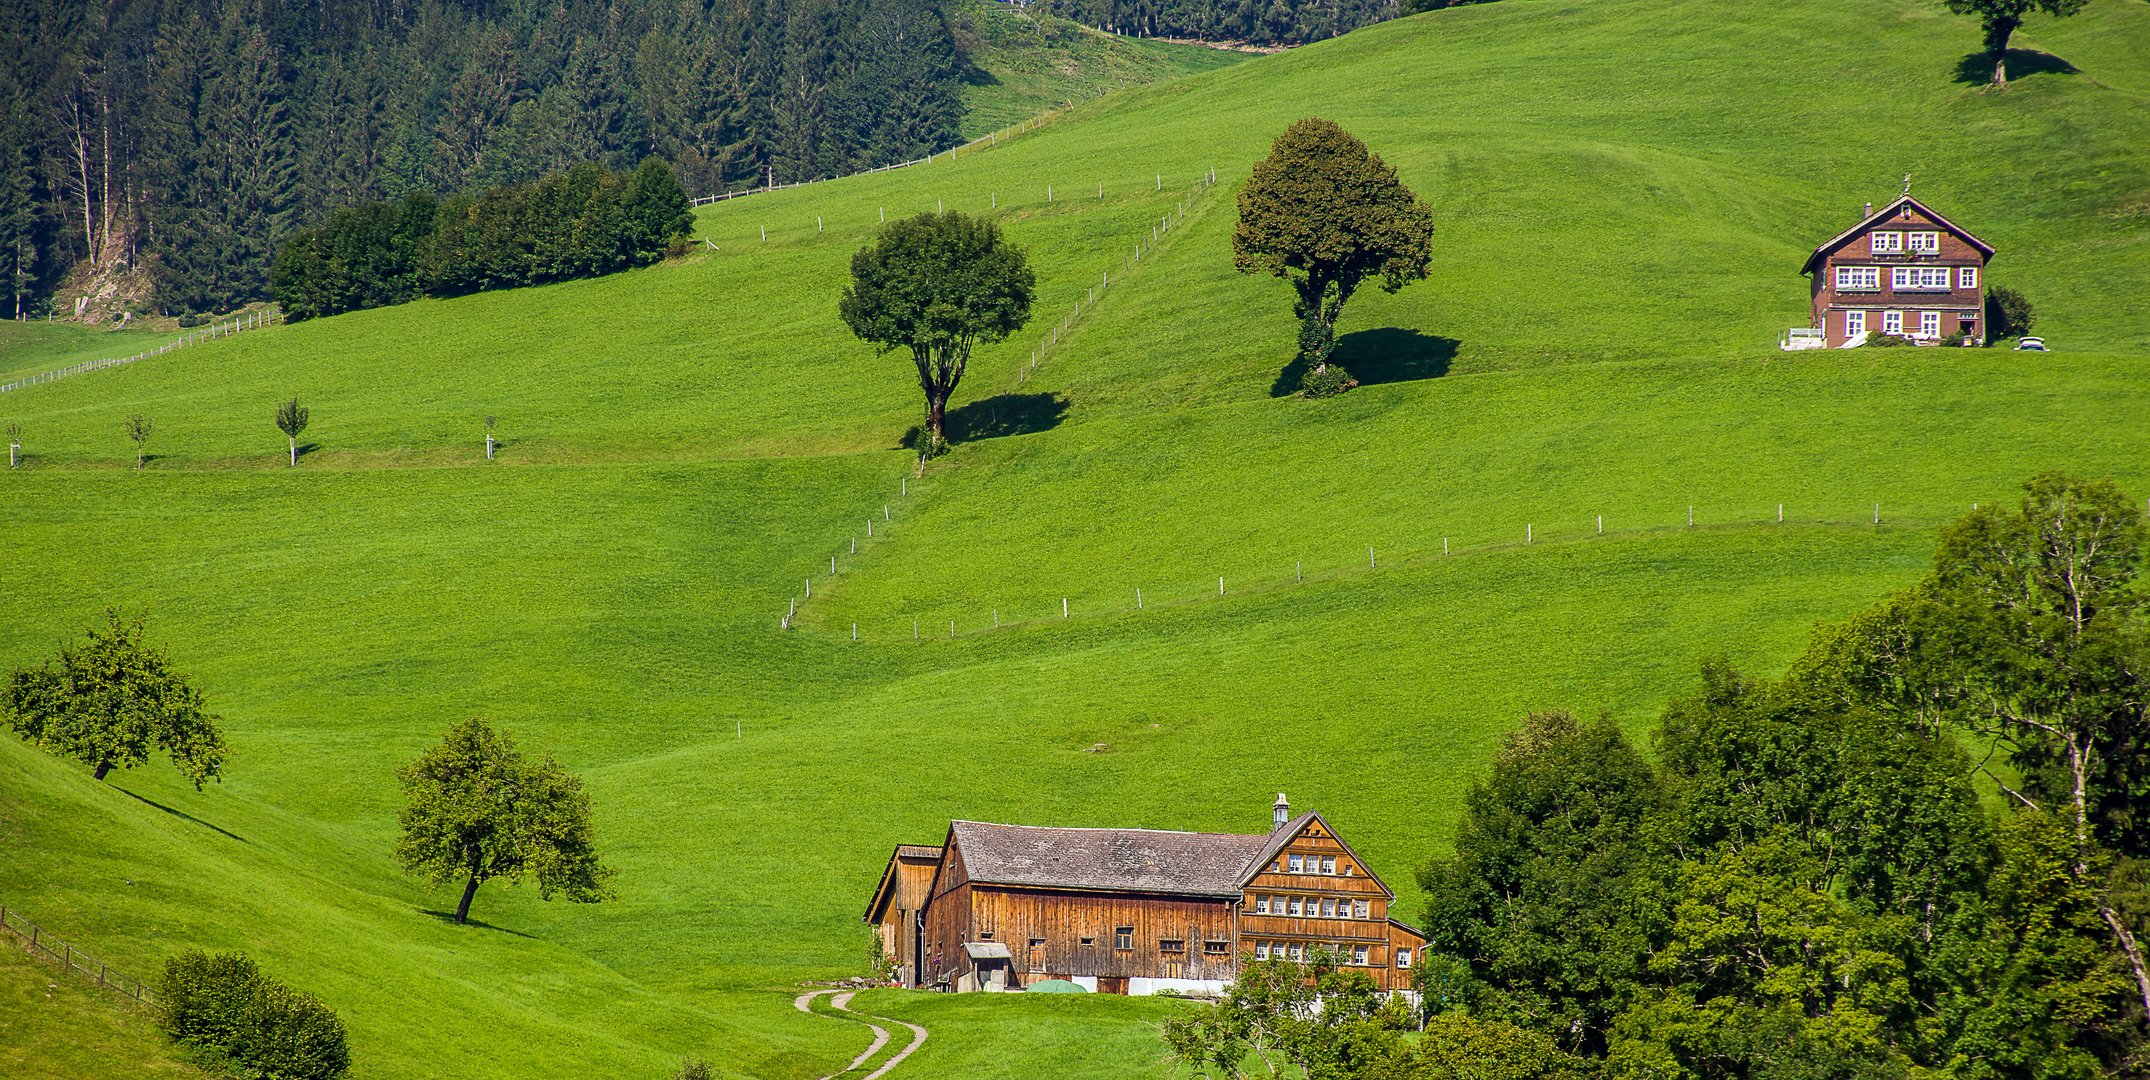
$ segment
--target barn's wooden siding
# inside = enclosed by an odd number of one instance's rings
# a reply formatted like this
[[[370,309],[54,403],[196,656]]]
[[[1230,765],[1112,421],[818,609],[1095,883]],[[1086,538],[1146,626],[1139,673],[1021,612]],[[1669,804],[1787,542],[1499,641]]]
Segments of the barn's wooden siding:
[[[1233,932],[1234,905],[1230,897],[1209,899],[1116,893],[1032,890],[978,885],[972,889],[973,939],[1000,941],[1009,947],[1018,981],[1025,983],[1045,978],[1079,976],[1229,980],[1236,972],[1237,942]],[[1126,930],[1126,948],[1119,948],[1122,929]],[[1221,943],[1222,952],[1211,952],[1212,942]],[[1177,951],[1167,951],[1169,942],[1178,942]]]

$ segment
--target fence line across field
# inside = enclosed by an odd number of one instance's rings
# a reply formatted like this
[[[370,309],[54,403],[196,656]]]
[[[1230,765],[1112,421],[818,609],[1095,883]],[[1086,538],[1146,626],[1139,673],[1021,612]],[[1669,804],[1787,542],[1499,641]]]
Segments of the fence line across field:
[[[1777,503],[1772,516],[1715,522],[1698,522],[1692,505],[1686,507],[1686,525],[1675,521],[1608,530],[1602,514],[1581,518],[1581,530],[1541,540],[1534,522],[1522,522],[1510,539],[1453,544],[1454,534],[1441,536],[1437,555],[1431,545],[1404,549],[1366,547],[1364,561],[1353,558],[1311,572],[1316,579],[1338,579],[1432,565],[1454,556],[1493,553],[1546,544],[1578,543],[1608,536],[1631,537],[1693,530],[1768,529],[1775,527],[1878,528],[1884,524],[1914,528],[1937,527],[1954,518],[1898,515],[1885,515],[1879,502],[1851,517],[1786,520],[1785,504]],[[1267,592],[1304,583],[1310,577],[1303,558],[1281,566],[1276,574],[1232,583],[1227,576],[1217,576],[1216,593],[1209,593],[1206,583],[1182,596],[1159,598],[1154,578],[1142,585],[1129,584],[1130,600],[1122,605],[1092,608],[1085,615],[1115,615],[1202,602],[1245,592]],[[978,617],[976,629],[961,631],[958,619],[950,619],[947,640],[1037,624],[1071,620],[1075,612],[1071,596],[1060,596],[1058,618],[1048,614],[1003,620],[1001,605],[990,605]],[[781,630],[795,629],[801,603],[795,596],[778,623]],[[872,626],[851,621],[851,641],[865,640],[861,628]],[[912,616],[913,640],[923,640],[917,617]],[[808,600],[813,595],[810,577],[806,581]],[[2150,500],[2145,501],[2144,512],[2150,517]]]
[[[0,903],[0,929],[6,930],[6,935],[21,943],[26,952],[59,962],[68,973],[82,977],[142,1005],[153,1005],[151,988],[140,980],[114,971],[107,965],[53,936],[15,910]]]
[[[0,385],[0,394],[22,388],[51,382],[74,375],[149,359],[207,340],[214,340],[283,322],[280,308],[273,305],[261,310],[214,323],[185,333],[161,346],[129,356],[91,361],[23,377]]]

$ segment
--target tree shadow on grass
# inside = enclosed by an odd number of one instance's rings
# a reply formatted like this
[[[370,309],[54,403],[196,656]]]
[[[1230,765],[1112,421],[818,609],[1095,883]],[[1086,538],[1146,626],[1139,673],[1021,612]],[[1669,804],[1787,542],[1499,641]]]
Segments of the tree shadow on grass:
[[[201,826],[244,844],[251,844],[246,838],[180,810],[158,802],[126,789],[115,787],[119,791],[138,801],[169,814]]]
[[[950,411],[946,418],[949,438],[960,442],[1037,433],[1057,427],[1072,404],[1067,398],[1057,393],[1009,393],[976,401]]]
[[[1387,327],[1353,332],[1339,337],[1329,361],[1344,368],[1361,386],[1437,378],[1447,374],[1461,343],[1456,339],[1425,334],[1410,329]],[[1297,357],[1279,373],[1271,389],[1271,397],[1285,397],[1299,392],[1308,367],[1303,357]]]
[[[320,444],[312,442],[299,444],[296,449],[297,457],[302,460],[309,455],[321,449]]]
[[[469,927],[495,931],[530,940],[536,940],[535,935],[486,923],[476,918],[469,918],[463,925]],[[455,925],[453,912],[449,912],[425,909],[419,909],[419,913],[432,917],[451,926]]]
[[[2080,70],[2066,60],[2052,54],[2037,50],[2009,49],[2006,54],[2007,73],[2011,82],[2034,75],[2045,74],[2080,75]],[[1955,82],[1982,87],[1991,83],[1994,68],[1992,57],[1983,50],[1965,55],[1957,65]]]

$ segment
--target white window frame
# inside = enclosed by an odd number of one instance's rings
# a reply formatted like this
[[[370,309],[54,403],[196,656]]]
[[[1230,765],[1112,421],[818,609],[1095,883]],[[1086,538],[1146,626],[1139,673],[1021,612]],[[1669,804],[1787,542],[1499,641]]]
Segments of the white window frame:
[[[1880,268],[1875,266],[1861,266],[1841,265],[1836,267],[1835,289],[1844,290],[1878,290],[1880,286]]]
[[[1919,315],[1920,327],[1918,336],[1936,338],[1940,337],[1941,313],[1937,311],[1921,311]]]
[[[1362,919],[1369,918],[1370,904],[1365,900],[1353,900],[1352,905],[1352,917]]]
[[[1269,898],[1265,895],[1257,895],[1254,899],[1254,909],[1256,914],[1269,914]]]
[[[1877,254],[1893,254],[1902,252],[1904,241],[1903,233],[1894,231],[1877,231],[1870,234],[1870,252]]]
[[[1326,918],[1332,918],[1336,917],[1336,902],[1333,898],[1325,897],[1321,901],[1321,917]]]
[[[1957,287],[1961,289],[1975,289],[1979,287],[1979,268],[1972,266],[1958,267],[1958,280]]]
[[[1396,948],[1396,967],[1400,969],[1410,969],[1412,962],[1412,950],[1407,947]]]
[[[1892,267],[1891,286],[1893,290],[1910,291],[1945,291],[1951,287],[1952,276],[1948,267],[1914,266]]]
[[[1261,960],[1265,960],[1269,959],[1270,953],[1270,944],[1266,941],[1256,941],[1254,944],[1254,950],[1256,959]]]
[[[1891,336],[1902,336],[1904,323],[1903,312],[1899,310],[1888,310],[1883,313],[1883,322],[1882,333]]]
[[[1288,945],[1288,952],[1289,958],[1295,961],[1303,960],[1305,954],[1303,943],[1293,942]]]
[[[1334,856],[1321,856],[1321,873],[1325,875],[1332,876],[1336,875],[1336,861]]]
[[[1352,951],[1352,963],[1357,966],[1365,966],[1369,963],[1370,947],[1363,945],[1355,945]]]
[[[1866,312],[1862,310],[1852,310],[1846,312],[1846,339],[1858,337],[1866,333]]]
[[[1287,856],[1288,873],[1304,873],[1304,865],[1303,856],[1296,854],[1291,854]]]
[[[1302,901],[1300,897],[1293,896],[1287,899],[1287,914],[1291,916],[1300,916],[1302,913]]]
[[[1940,248],[1939,239],[1940,234],[1936,231],[1913,231],[1907,234],[1906,242],[1909,250],[1914,252],[1929,254],[1938,253]]]

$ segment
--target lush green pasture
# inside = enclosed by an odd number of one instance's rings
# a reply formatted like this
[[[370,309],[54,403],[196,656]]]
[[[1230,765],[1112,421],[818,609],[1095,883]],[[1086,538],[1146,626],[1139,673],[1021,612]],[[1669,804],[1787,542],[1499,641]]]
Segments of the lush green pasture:
[[[689,1053],[750,1077],[818,1077],[864,1048],[865,1029],[792,1009],[797,982],[862,966],[861,908],[891,844],[935,839],[951,816],[1061,824],[1256,830],[1276,790],[1326,812],[1413,907],[1412,869],[1444,844],[1464,790],[1523,711],[1564,706],[1645,729],[1707,653],[1780,669],[1816,620],[1840,617],[1921,572],[1936,523],[2050,465],[2118,476],[2144,493],[2150,323],[2150,6],[2102,0],[2073,25],[2035,22],[2021,40],[2080,69],[2027,74],[2005,95],[1955,80],[1977,30],[1923,2],[1742,8],[1691,0],[1507,0],[1410,19],[1204,75],[1114,93],[1011,143],[950,161],[719,204],[700,214],[701,250],[669,264],[604,279],[403,306],[274,329],[0,398],[29,428],[30,467],[0,477],[0,665],[30,662],[113,602],[137,606],[227,719],[230,779],[196,794],[161,762],[94,784],[83,768],[0,742],[0,898],[140,973],[179,947],[241,948],[346,1015],[361,1077],[659,1075]],[[1353,303],[1343,359],[1370,384],[1326,404],[1272,396],[1291,337],[1285,286],[1229,271],[1231,188],[1285,122],[1315,109],[1366,135],[1436,207],[1435,279]],[[484,713],[587,776],[622,896],[590,908],[489,888],[462,929],[438,915],[455,899],[394,869],[395,769],[454,719]],[[1023,337],[981,349],[959,402],[959,431],[987,431],[917,480],[895,442],[918,411],[906,358],[872,356],[833,317],[847,258],[882,218],[944,206],[996,213],[1039,264],[1040,318]],[[1892,349],[1787,356],[1768,346],[1806,307],[1800,259],[1909,172],[1938,206],[2001,247],[1993,277],[2031,292],[2057,354]],[[885,993],[858,1002],[934,1029],[907,1075],[1154,1076],[1156,1002],[949,999]],[[283,468],[274,403],[296,392],[315,410],[300,468]],[[150,469],[136,475],[118,420],[137,410],[156,420]],[[1079,303],[1086,311],[1032,375],[1030,352]],[[482,462],[483,416],[499,416],[500,459]],[[803,630],[776,628],[811,576]]]
[[[974,69],[966,75],[964,131],[967,137],[983,137],[987,132],[1012,126],[1051,109],[1125,87],[1219,68],[1246,58],[1243,53],[1113,35],[1054,16],[994,0],[968,0],[954,10],[953,28]]]
[[[0,318],[0,382],[84,362],[126,356],[167,343],[177,334],[147,330],[90,328],[70,323],[35,321],[19,322]],[[0,399],[0,416],[14,416],[5,399]]]
[[[1147,604],[1216,597],[1220,575],[1228,592],[1290,583],[1298,570],[1322,578],[1377,567],[1472,547],[1594,537],[1600,514],[1610,533],[1684,527],[1691,506],[1698,524],[1775,522],[1848,524],[1870,522],[1877,502],[1887,523],[1941,523],[1980,501],[2012,500],[2023,477],[2055,466],[2115,477],[2150,492],[2150,389],[2141,358],[1930,349],[1780,354],[1754,360],[1605,363],[1368,387],[1331,402],[1254,403],[1099,421],[1044,435],[979,442],[931,479],[911,528],[867,541],[805,609],[804,624],[847,634],[852,622],[877,639],[958,620],[958,631],[1061,615],[1063,597],[1076,615],[1133,609],[1139,587]]]
[[[205,1074],[180,1062],[172,1045],[156,1030],[147,1014],[123,1006],[118,998],[75,977],[62,975],[56,963],[31,958],[10,941],[0,951],[0,1074],[19,1080],[69,1080],[89,1076],[198,1078]]]

